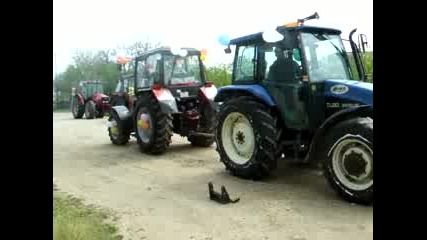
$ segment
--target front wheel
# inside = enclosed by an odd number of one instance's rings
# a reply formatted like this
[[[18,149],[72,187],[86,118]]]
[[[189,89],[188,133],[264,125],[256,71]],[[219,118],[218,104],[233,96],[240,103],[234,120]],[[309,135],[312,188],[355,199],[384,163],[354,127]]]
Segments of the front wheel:
[[[130,138],[130,136],[131,132],[120,127],[120,120],[117,114],[111,113],[108,119],[107,126],[108,124],[108,132],[111,142],[115,145],[123,145],[127,144]]]
[[[277,146],[276,140],[277,136],[276,120],[269,111],[267,107],[247,97],[241,97],[230,100],[224,103],[218,115],[218,124],[216,130],[216,140],[217,150],[220,156],[220,159],[231,173],[239,177],[257,179],[267,176],[270,172],[276,168],[276,156],[275,154]]]
[[[163,113],[158,102],[154,98],[153,94],[144,94],[136,105],[136,115],[134,120],[136,129],[135,134],[139,145],[142,152],[146,153],[155,154],[159,154],[164,152],[170,144],[172,135],[172,115]]]
[[[95,103],[91,100],[90,100],[86,102],[85,107],[85,115],[86,119],[94,119],[96,115],[96,108]]]
[[[74,118],[77,119],[81,119],[83,117],[85,110],[85,109],[84,105],[80,104],[77,96],[76,95],[73,99],[72,104],[72,113]]]
[[[336,192],[344,199],[350,202],[362,204],[371,204],[373,201],[373,119],[369,118],[356,118],[341,122],[329,130],[326,137],[324,156],[325,161],[323,165],[326,179]]]

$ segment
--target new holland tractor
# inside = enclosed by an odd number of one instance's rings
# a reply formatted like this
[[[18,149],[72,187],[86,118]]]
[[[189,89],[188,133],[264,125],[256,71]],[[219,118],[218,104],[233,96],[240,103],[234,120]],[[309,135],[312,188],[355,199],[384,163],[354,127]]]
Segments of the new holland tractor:
[[[317,13],[309,17],[296,22],[277,27],[273,33],[262,32],[230,40],[224,52],[231,53],[231,45],[235,46],[235,53],[231,85],[220,88],[214,100],[219,105],[218,122],[215,129],[217,149],[221,160],[231,174],[244,178],[261,179],[277,168],[277,159],[290,155],[302,163],[312,163],[319,160],[324,170],[324,175],[332,187],[343,199],[360,204],[369,204],[373,202],[373,83],[366,83],[366,76],[357,46],[351,38],[356,29],[350,33],[349,37],[360,80],[352,70],[341,37],[341,30],[303,25],[304,21],[318,17]]]
[[[103,118],[106,112],[110,111],[109,97],[103,93],[103,86],[101,80],[91,80],[87,81],[80,81],[76,92],[76,88],[72,88],[72,104],[71,109],[74,119],[80,119],[85,115],[86,119]]]
[[[210,147],[214,141],[215,110],[213,100],[217,92],[216,87],[206,79],[201,51],[191,48],[184,48],[177,50],[166,47],[162,47],[147,52],[132,60],[135,71],[134,77],[135,95],[136,99],[132,106],[113,106],[107,125],[110,139],[113,144],[122,145],[128,143],[131,135],[136,138],[142,152],[153,154],[158,154],[164,152],[170,144],[173,133],[186,137],[193,146]]]

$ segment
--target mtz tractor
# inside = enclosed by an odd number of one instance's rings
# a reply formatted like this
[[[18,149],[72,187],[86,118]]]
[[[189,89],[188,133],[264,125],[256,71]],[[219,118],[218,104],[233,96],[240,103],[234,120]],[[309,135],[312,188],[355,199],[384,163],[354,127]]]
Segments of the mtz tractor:
[[[134,95],[134,72],[130,69],[128,64],[132,61],[130,58],[119,57],[117,62],[118,76],[118,80],[116,88],[114,92],[110,94],[110,102],[111,106],[123,105],[129,108],[133,107],[133,101],[135,100]]]
[[[215,132],[217,148],[221,160],[231,174],[245,178],[260,179],[276,169],[277,159],[285,155],[291,154],[302,163],[307,163],[321,160],[325,176],[333,188],[342,198],[355,203],[368,204],[373,203],[373,83],[366,83],[366,75],[357,46],[352,39],[355,29],[351,32],[349,38],[360,79],[356,80],[355,73],[351,71],[350,63],[342,42],[340,30],[302,25],[304,21],[318,17],[317,13],[297,22],[277,27],[272,35],[265,32],[250,35],[231,40],[224,52],[231,53],[230,45],[235,45],[235,55],[233,64],[232,85],[220,87],[214,101],[219,105],[218,122]],[[276,39],[274,34],[280,37]]]
[[[164,152],[171,143],[171,136],[175,133],[188,138],[192,145],[206,147],[212,146],[214,139],[215,111],[213,100],[217,92],[216,87],[210,82],[206,81],[204,66],[201,60],[201,52],[192,48],[183,48],[177,51],[167,47],[162,47],[147,52],[137,57],[133,61],[135,71],[134,78],[135,94],[136,100],[130,108],[123,106],[114,106],[107,124],[110,138],[113,144],[122,145],[127,143],[131,135],[135,136],[142,152],[156,154]]]
[[[103,86],[101,80],[90,80],[86,81],[80,81],[76,92],[76,88],[72,88],[72,104],[71,109],[74,119],[80,119],[85,115],[86,119],[103,118],[106,112],[110,111],[109,97],[103,93]]]

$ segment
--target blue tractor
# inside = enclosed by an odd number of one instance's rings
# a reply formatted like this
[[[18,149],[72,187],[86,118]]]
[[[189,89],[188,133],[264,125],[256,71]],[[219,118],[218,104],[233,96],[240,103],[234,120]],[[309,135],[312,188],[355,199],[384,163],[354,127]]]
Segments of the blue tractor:
[[[369,204],[373,202],[373,84],[368,82],[358,47],[352,39],[356,29],[350,33],[349,39],[356,68],[353,68],[340,36],[341,30],[320,27],[306,26],[303,22],[318,17],[317,12],[311,16],[293,23],[277,27],[273,33],[262,32],[232,39],[224,52],[231,53],[231,45],[235,46],[235,53],[232,76],[232,85],[220,87],[214,100],[219,106],[215,133],[217,149],[221,160],[231,174],[244,178],[257,179],[268,176],[277,167],[277,159],[290,154],[302,163],[321,163],[326,178],[335,191],[345,200],[362,204]]]

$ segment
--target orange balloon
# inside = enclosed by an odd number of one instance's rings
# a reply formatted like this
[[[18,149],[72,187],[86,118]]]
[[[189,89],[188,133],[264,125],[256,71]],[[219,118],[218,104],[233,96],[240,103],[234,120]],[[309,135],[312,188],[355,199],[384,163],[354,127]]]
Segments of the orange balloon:
[[[207,55],[207,50],[206,49],[202,49],[201,52],[202,55]]]

